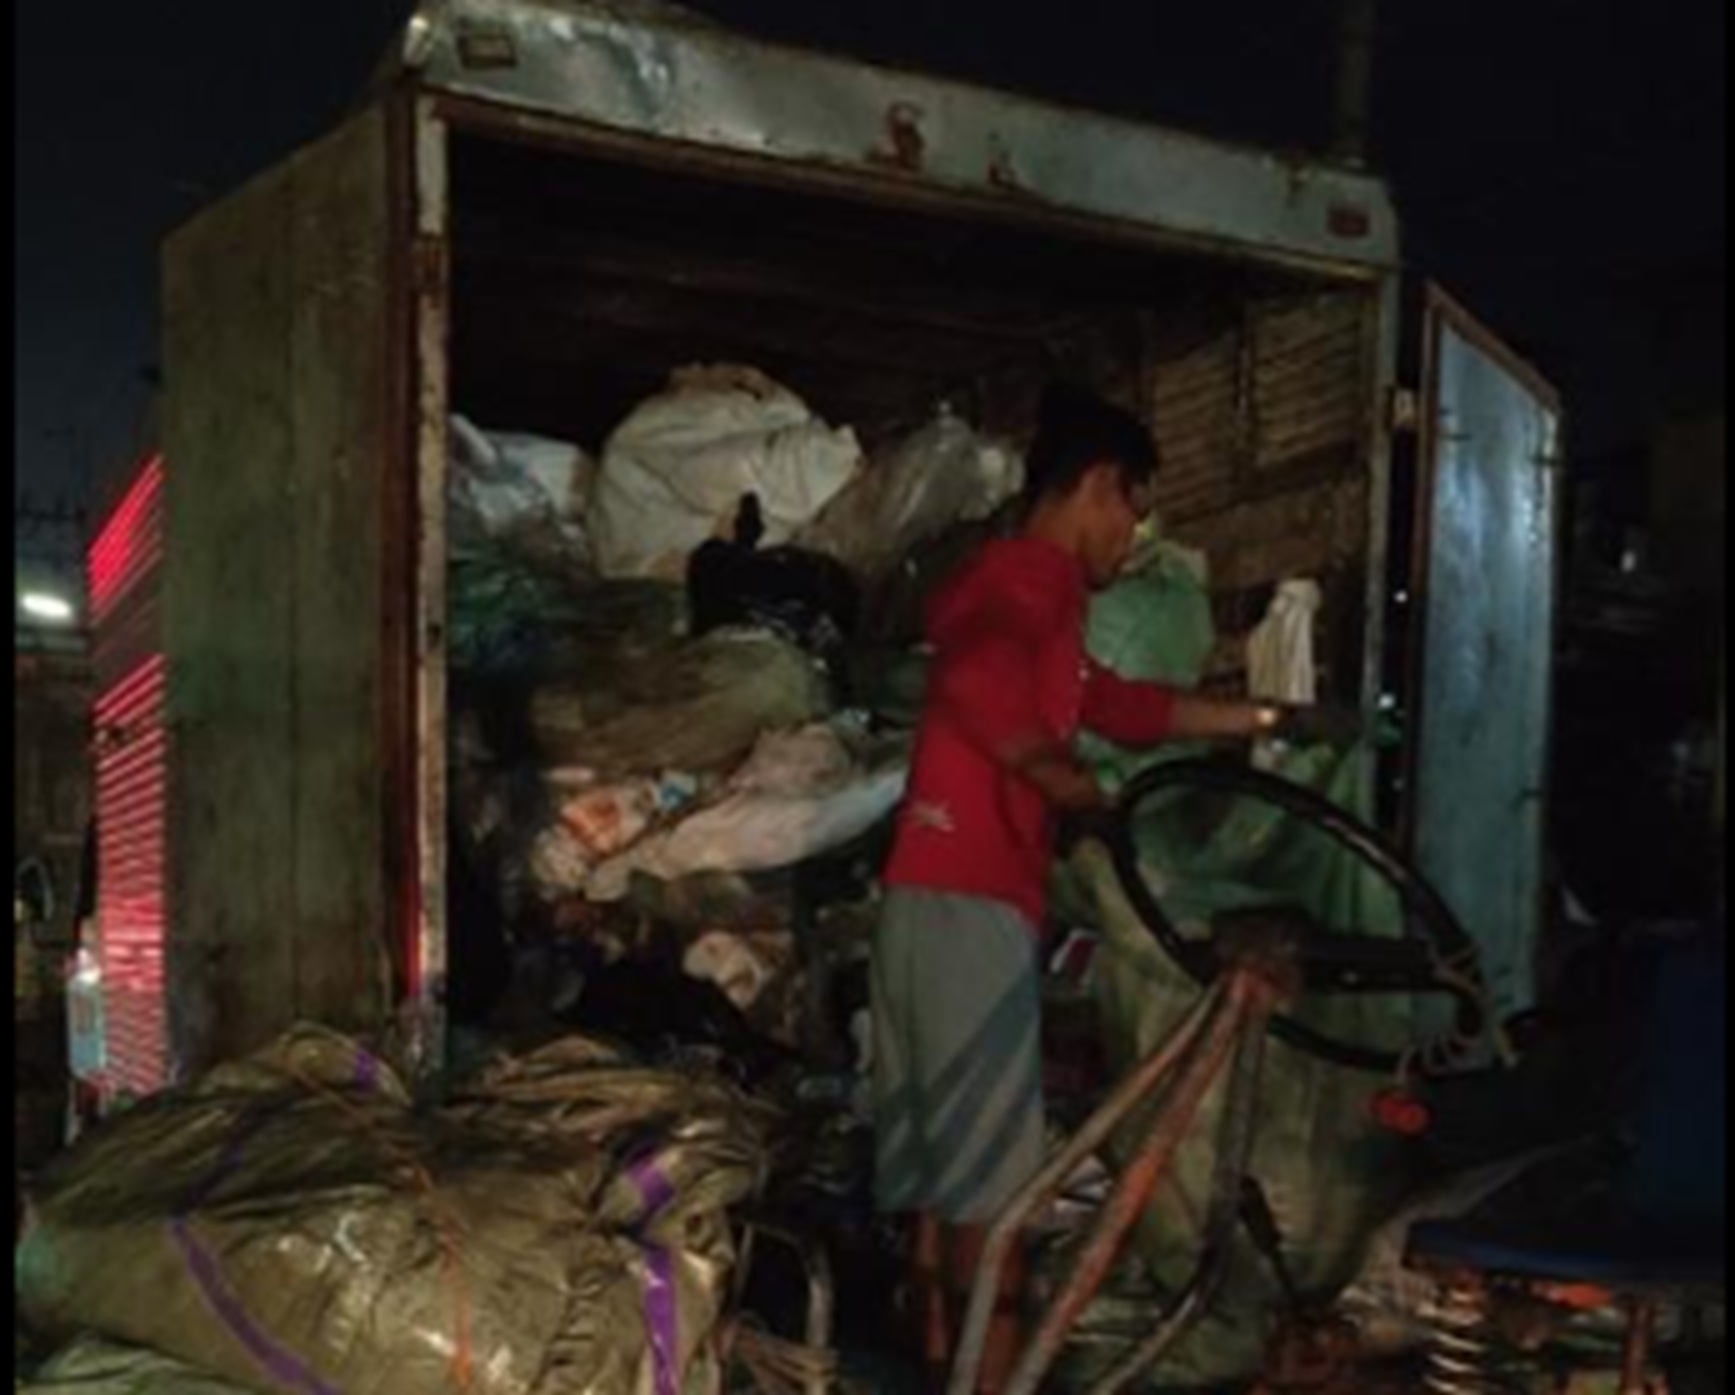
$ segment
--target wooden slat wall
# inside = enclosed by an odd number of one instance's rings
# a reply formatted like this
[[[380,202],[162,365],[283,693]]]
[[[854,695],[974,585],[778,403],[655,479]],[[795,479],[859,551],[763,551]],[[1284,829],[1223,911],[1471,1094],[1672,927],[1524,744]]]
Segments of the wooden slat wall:
[[[1216,325],[1196,334],[1185,347],[1156,352],[1148,374],[1148,413],[1166,455],[1159,504],[1169,534],[1208,555],[1220,641],[1210,669],[1211,686],[1235,691],[1245,683],[1245,638],[1262,617],[1272,588],[1287,578],[1311,577],[1327,589],[1320,648],[1328,693],[1336,701],[1358,697],[1369,520],[1368,468],[1377,305],[1371,294],[1346,291],[1262,299],[1243,311],[1220,311]]]

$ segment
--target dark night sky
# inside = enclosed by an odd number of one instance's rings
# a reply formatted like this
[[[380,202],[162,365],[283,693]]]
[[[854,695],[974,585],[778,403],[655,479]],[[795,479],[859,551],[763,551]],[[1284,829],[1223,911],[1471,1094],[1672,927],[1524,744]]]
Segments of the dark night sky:
[[[1721,250],[1724,224],[1724,0],[1388,0],[1379,91],[1379,164],[1393,179],[1409,223],[1412,256],[1535,356],[1568,392],[1581,446],[1601,450],[1637,437],[1648,408],[1646,322],[1635,291],[1654,270]],[[147,393],[141,371],[154,360],[155,244],[206,201],[330,124],[360,89],[407,8],[403,0],[300,0],[292,7],[241,1],[17,0],[16,491],[80,494],[133,447]],[[1232,136],[1302,147],[1323,139],[1330,88],[1330,0],[1220,0],[1187,8],[1157,0],[1071,0],[1065,5],[1016,5],[1005,0],[700,0],[696,7],[737,26]]]

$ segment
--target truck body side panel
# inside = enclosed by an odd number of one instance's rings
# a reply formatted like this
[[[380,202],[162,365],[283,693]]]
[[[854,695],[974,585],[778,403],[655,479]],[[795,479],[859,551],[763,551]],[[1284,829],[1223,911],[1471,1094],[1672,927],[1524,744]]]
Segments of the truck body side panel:
[[[176,928],[170,971],[177,1063],[184,1070],[249,1049],[299,1019],[375,1028],[387,1018],[393,994],[385,864],[388,833],[383,536],[387,477],[402,467],[393,383],[399,345],[394,308],[387,109],[377,107],[208,212],[170,241],[164,266],[171,528],[167,620],[174,741],[171,906]]]

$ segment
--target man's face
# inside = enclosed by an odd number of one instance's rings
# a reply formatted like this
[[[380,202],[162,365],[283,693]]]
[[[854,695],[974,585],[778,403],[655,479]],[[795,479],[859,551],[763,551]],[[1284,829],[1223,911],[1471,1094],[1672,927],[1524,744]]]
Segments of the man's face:
[[[1084,520],[1084,561],[1090,582],[1097,589],[1106,589],[1118,579],[1133,551],[1140,528],[1154,512],[1154,494],[1150,484],[1129,489],[1119,466],[1111,462],[1093,467],[1081,482],[1080,503]]]

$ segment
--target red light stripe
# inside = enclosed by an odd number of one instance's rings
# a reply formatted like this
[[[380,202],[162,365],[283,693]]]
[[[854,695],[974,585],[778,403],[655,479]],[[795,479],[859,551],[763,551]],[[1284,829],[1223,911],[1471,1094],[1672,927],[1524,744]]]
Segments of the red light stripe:
[[[166,977],[165,964],[166,807],[168,742],[164,725],[167,670],[163,656],[154,654],[98,699],[97,790],[102,877],[99,891],[110,1086],[148,1094],[167,1083]],[[103,742],[101,728],[125,729],[128,739],[117,745]]]
[[[161,563],[163,540],[163,490],[166,474],[162,456],[152,457],[91,545],[87,557],[87,575],[93,616],[103,620],[129,591]]]

